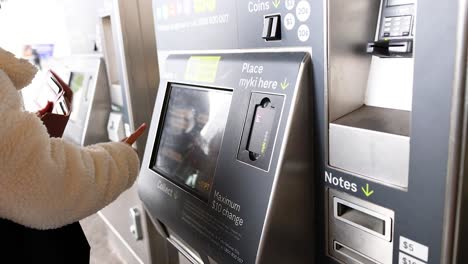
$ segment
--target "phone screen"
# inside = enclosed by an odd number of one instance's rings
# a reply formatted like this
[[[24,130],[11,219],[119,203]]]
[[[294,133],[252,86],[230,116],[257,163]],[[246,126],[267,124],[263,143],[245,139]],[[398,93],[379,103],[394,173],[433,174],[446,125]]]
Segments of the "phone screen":
[[[54,102],[54,107],[52,111],[53,113],[63,115],[68,115],[70,111],[67,103],[64,96],[64,91],[62,87],[56,78],[50,73],[48,73],[46,79],[46,83],[42,88],[36,100],[36,104],[40,107],[44,107],[49,102]]]

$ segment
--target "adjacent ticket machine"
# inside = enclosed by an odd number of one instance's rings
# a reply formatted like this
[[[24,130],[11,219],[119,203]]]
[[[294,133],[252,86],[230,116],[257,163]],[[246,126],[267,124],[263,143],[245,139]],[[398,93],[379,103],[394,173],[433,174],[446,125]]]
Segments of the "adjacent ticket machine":
[[[176,254],[168,254],[169,262],[212,263],[348,263],[382,264],[464,263],[465,223],[463,206],[465,182],[466,122],[467,0],[445,2],[406,0],[347,0],[223,1],[210,0],[178,1],[153,1],[162,80],[160,84],[139,181],[139,193],[153,222]]]
[[[104,61],[101,55],[82,55],[80,56],[74,56],[64,59],[59,62],[63,72],[68,73],[69,85],[74,94],[71,114],[66,128],[64,132],[63,138],[76,144],[84,146],[107,141],[107,135],[106,131],[107,119],[110,109],[110,104],[109,89]]]
[[[101,45],[107,67],[107,74],[110,92],[110,114],[106,117],[108,140],[119,141],[128,136],[142,123],[150,123],[151,108],[154,104],[159,79],[158,68],[151,1],[147,0],[130,1],[118,0],[112,0],[110,9],[102,12],[100,16]],[[147,224],[146,216],[137,193],[136,185],[125,192],[114,202],[99,212],[100,216],[107,224],[112,243],[117,249],[121,257],[128,263],[153,263],[152,256],[153,251],[150,242],[155,240],[150,232],[151,224]],[[134,145],[140,158],[142,158],[147,134],[145,133]]]

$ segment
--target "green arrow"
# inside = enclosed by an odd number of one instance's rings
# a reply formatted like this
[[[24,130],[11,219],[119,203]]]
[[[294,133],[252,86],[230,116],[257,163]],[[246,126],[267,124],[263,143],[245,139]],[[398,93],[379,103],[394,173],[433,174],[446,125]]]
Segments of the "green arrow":
[[[288,84],[286,77],[282,83],[280,83],[282,89],[284,90],[289,87],[289,82]]]
[[[281,0],[273,0],[272,2],[276,9],[277,8],[278,8],[281,2]]]
[[[363,192],[366,196],[366,197],[370,197],[374,192],[374,191],[369,189],[369,184],[366,184],[366,189],[363,188],[365,187],[361,187],[361,188]]]

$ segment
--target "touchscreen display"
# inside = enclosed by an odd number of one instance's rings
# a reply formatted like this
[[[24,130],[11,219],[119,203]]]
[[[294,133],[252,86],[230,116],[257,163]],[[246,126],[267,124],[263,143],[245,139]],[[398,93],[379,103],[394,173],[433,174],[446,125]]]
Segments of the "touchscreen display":
[[[71,89],[73,92],[73,102],[77,102],[73,104],[73,110],[70,115],[70,120],[74,121],[78,121],[78,119],[80,111],[81,104],[80,103],[84,93],[84,89],[86,85],[90,85],[85,81],[88,79],[84,73],[76,72],[72,72],[70,78],[69,85]]]
[[[159,132],[159,140],[156,144],[156,154],[152,166],[154,170],[186,189],[195,194],[203,200],[207,200],[210,194],[219,153],[231,102],[232,92],[220,90],[178,85],[172,85],[169,89],[169,94],[166,105],[162,127]]]

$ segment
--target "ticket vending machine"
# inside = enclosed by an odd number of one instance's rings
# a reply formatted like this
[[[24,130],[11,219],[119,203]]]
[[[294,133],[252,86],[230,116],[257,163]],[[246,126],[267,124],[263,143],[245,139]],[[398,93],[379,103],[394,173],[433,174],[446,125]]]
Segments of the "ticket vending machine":
[[[313,236],[311,210],[302,206],[311,204],[312,146],[310,125],[311,110],[310,103],[310,55],[306,52],[281,52],[277,53],[249,53],[245,54],[219,53],[207,55],[170,55],[166,61],[166,72],[172,75],[172,79],[162,81],[153,117],[160,121],[152,123],[139,185],[141,196],[148,210],[163,228],[165,237],[194,263],[270,263],[274,260],[305,262],[313,257],[306,241]],[[301,241],[305,244],[292,247],[282,247],[284,241]]]
[[[260,12],[258,5],[253,12],[243,12],[252,7],[245,1],[198,1],[178,4],[170,1],[153,1],[153,8],[155,15],[158,52],[161,62],[161,80],[139,180],[139,192],[147,210],[160,233],[167,241],[170,248],[175,248],[178,254],[168,254],[168,262],[195,263],[312,263],[314,255],[314,197],[313,184],[315,172],[313,138],[314,114],[311,48],[303,42],[308,39],[305,31],[298,35],[297,29],[283,30],[285,12],[279,13],[285,4],[275,7],[269,2],[270,12]],[[235,14],[242,11],[242,17]]]
[[[72,106],[72,111],[67,126],[64,131],[63,138],[78,145],[84,146],[107,141],[107,135],[106,131],[107,123],[107,117],[110,111],[110,98],[105,65],[102,55],[97,54],[95,55],[77,55],[61,59],[57,62],[60,66],[59,71],[63,73],[62,76],[67,76],[69,81],[68,83],[74,94]]]
[[[204,0],[188,1],[157,1],[153,2],[162,77],[139,180],[139,192],[147,211],[159,232],[176,251],[175,257],[182,263],[435,263],[464,263],[466,237],[465,188],[466,122],[467,0],[445,2],[405,0],[341,0],[229,1]]]
[[[460,263],[452,242],[459,234],[454,232],[455,222],[461,219],[454,211],[457,205],[457,181],[463,180],[464,174],[457,170],[461,164],[458,159],[465,152],[461,137],[455,137],[463,132],[456,124],[463,115],[459,104],[465,99],[458,94],[467,88],[459,84],[466,74],[457,75],[464,65],[459,63],[460,58],[466,62],[466,34],[463,38],[458,32],[466,32],[466,1],[452,2],[441,13],[428,1],[403,0],[357,1],[351,4],[338,0],[328,0],[327,4],[326,33],[327,48],[326,59],[327,63],[326,80],[324,91],[326,107],[323,112],[325,119],[324,149],[322,159],[325,164],[325,170],[322,175],[325,185],[323,189],[326,253],[330,257],[344,263]],[[443,36],[444,47],[435,53],[435,43],[441,40],[439,36]]]
[[[107,67],[107,76],[110,92],[110,114],[106,117],[108,141],[119,141],[128,136],[141,124],[151,122],[151,109],[154,104],[159,80],[155,38],[151,1],[147,0],[130,1],[116,0],[111,2],[110,9],[102,11],[99,18],[99,26],[101,34],[101,45]],[[100,211],[99,214],[106,224],[109,230],[111,244],[118,251],[120,256],[128,263],[153,263],[153,251],[150,242],[157,239],[151,239],[151,225],[146,220],[146,214],[138,197],[136,185],[125,192],[113,203]],[[142,158],[147,134],[144,134],[133,146],[136,150],[140,158]]]

